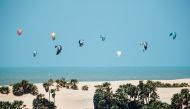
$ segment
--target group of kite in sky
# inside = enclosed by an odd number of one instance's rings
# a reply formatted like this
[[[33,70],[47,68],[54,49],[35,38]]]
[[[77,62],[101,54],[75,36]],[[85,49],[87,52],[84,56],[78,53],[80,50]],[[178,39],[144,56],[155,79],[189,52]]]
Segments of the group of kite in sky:
[[[62,49],[62,45],[55,45],[56,53],[56,55],[59,55],[61,53]],[[146,41],[139,44],[143,47],[143,51],[142,49],[143,52],[147,51],[148,47],[148,42]],[[172,32],[169,34],[169,38],[170,36],[173,40],[176,39],[177,35],[176,32]],[[83,47],[85,42],[83,39],[81,39],[78,41],[79,47]],[[23,32],[23,28],[22,30],[21,28],[17,30],[17,32],[18,36],[22,36]],[[52,40],[55,40],[56,39],[56,35],[55,32],[52,32],[50,35]],[[106,35],[101,34],[99,37],[101,40],[101,41],[105,41],[106,39]],[[116,51],[117,56],[120,57],[122,55],[122,51],[118,50],[119,51]],[[33,51],[33,57],[36,57],[38,52],[37,51]]]

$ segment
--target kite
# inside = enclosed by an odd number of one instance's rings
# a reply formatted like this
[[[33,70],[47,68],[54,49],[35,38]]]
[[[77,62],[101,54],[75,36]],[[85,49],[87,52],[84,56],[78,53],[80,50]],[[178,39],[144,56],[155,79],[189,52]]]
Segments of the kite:
[[[79,42],[79,47],[83,47],[84,45],[84,40],[79,40],[78,44]]]
[[[60,54],[62,50],[62,46],[60,45],[55,45],[56,51],[56,55],[59,55]]]
[[[139,44],[143,46],[143,52],[145,52],[146,51],[148,47],[148,43],[146,42],[141,42],[143,43]]]
[[[37,55],[37,51],[33,51],[33,57],[36,57]]]
[[[173,40],[176,39],[177,35],[176,32],[171,32],[169,35],[170,38],[171,36]]]
[[[21,28],[17,30],[17,33],[20,37],[22,35],[23,31]]]
[[[118,50],[117,52],[116,50],[116,54],[119,58],[122,54],[122,51]]]
[[[106,40],[106,36],[104,35],[105,36],[101,35],[100,36],[101,40],[104,41]]]
[[[55,32],[52,32],[51,35],[51,39],[54,40],[55,40]]]

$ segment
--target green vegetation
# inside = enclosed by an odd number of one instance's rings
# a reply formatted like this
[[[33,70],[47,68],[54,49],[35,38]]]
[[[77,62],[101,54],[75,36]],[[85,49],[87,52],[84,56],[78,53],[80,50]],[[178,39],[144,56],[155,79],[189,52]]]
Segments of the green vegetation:
[[[57,89],[51,89],[52,98],[54,99],[54,104],[55,102],[55,98],[56,92],[55,94],[56,90]]]
[[[164,103],[160,101],[156,101],[152,102],[148,105],[143,106],[142,109],[172,109],[170,105],[166,103]]]
[[[62,79],[58,79],[54,82],[56,82],[56,88],[58,92],[59,90],[59,88],[63,88],[66,87],[67,89],[71,89],[70,88],[74,90],[78,90],[78,86],[76,85],[80,82],[76,79],[71,79],[70,82],[68,82],[64,79],[66,78],[60,78]]]
[[[48,82],[49,85],[52,86],[53,86],[54,80],[53,79],[49,79]]]
[[[188,83],[179,83],[181,84],[177,83],[172,83],[174,84],[166,83],[162,83],[159,81],[154,81],[156,82],[152,81],[154,85],[155,83],[156,87],[163,87],[167,88],[178,87],[189,87]]]
[[[139,81],[139,84],[136,86],[131,84],[127,84],[121,85],[119,87],[114,94],[112,91],[112,89],[110,83],[106,82],[101,85],[96,85],[96,90],[93,99],[94,105],[94,109],[190,109],[190,93],[189,89],[182,89],[180,93],[178,93],[174,94],[171,100],[171,105],[168,104],[163,102],[159,101],[159,96],[156,91],[158,86],[160,87],[164,86],[165,87],[185,87],[189,84],[184,83],[178,84],[171,84],[173,85],[166,83],[164,84],[158,81],[154,82],[152,81],[148,81],[145,83],[142,82],[144,81]]]
[[[89,90],[88,89],[88,87],[89,86],[86,85],[82,86],[82,90],[85,91]]]
[[[77,79],[71,79],[70,83],[71,87],[71,89],[78,90],[78,85],[77,87],[78,81]]]
[[[43,88],[44,86],[45,91],[49,93],[49,103],[50,101],[50,95],[51,93],[53,100],[54,98],[54,104],[55,102],[55,97],[56,93],[55,95],[56,89],[50,89],[51,85],[52,87],[54,83],[53,79],[49,79],[47,82],[43,83]],[[60,84],[61,84],[61,80],[56,80],[57,85]]]
[[[11,103],[12,102],[5,101],[7,102],[1,101],[0,102],[0,109],[24,109],[25,107],[25,105],[23,105],[23,101],[15,101]]]
[[[68,81],[65,85],[66,88],[69,89],[71,88],[71,83],[69,82]]]
[[[65,78],[60,78],[62,79],[58,79],[55,81],[59,87],[65,87],[66,83],[66,82]]]
[[[46,98],[45,99],[43,94],[42,94],[41,94],[37,95],[37,96],[33,101],[33,109],[55,109],[56,107],[54,103],[50,101],[49,102]]]
[[[189,89],[185,88],[186,89],[182,89],[180,93],[178,93],[174,94],[171,100],[172,109],[184,109],[182,108],[186,109],[190,109],[190,93]]]
[[[50,92],[51,94],[50,90],[51,92],[50,86],[53,86],[54,81],[52,80],[54,79],[49,79],[48,81],[43,83],[43,88],[44,86],[45,91],[49,93],[49,102],[50,100]]]
[[[78,86],[76,85],[80,82],[76,79],[71,79],[70,82],[68,82],[64,79],[66,78],[60,78],[62,79],[57,79],[56,82],[57,85],[56,86],[57,91],[59,91],[59,88],[63,88],[66,87],[67,89],[71,89],[70,88],[74,90],[78,90]]]
[[[171,84],[167,83],[162,83],[158,81],[152,81],[148,80],[145,84],[143,81],[139,81],[139,83],[137,86],[130,84],[124,84],[119,86],[118,88],[114,93],[112,90],[110,82],[106,82],[101,85],[96,85],[96,90],[93,98],[94,108],[95,109],[190,109],[190,92],[188,88],[181,89],[181,93],[175,93],[171,99],[171,105],[168,104],[158,100],[159,99],[159,95],[157,93],[157,87],[171,88],[174,87],[188,87],[190,86],[186,83],[180,83],[182,84],[175,83]],[[38,90],[36,86],[29,82],[25,80],[23,80],[19,83],[14,84],[12,88],[13,88],[13,94],[17,96],[20,96],[24,94],[28,94],[29,93],[33,95],[37,95],[37,96],[33,101],[33,109],[54,109],[56,108],[55,103],[55,99],[56,93],[59,89],[60,88],[64,88],[64,87],[73,89],[74,90],[78,90],[78,80],[76,79],[71,79],[69,83],[63,78],[55,80],[56,84],[56,89],[51,89],[51,86],[55,85],[54,84],[54,80],[50,78],[47,82],[43,83],[43,88],[44,86],[45,91],[49,93],[49,100],[46,99],[43,94],[38,94]],[[0,109],[23,109],[27,106],[23,105],[23,101],[5,102],[0,101]],[[8,94],[10,91],[9,87],[0,87],[0,93],[4,94]],[[85,85],[80,89],[84,90],[88,90],[88,87],[89,86]],[[54,101],[54,102],[50,101],[50,94]]]
[[[4,87],[0,87],[0,93],[3,94],[9,94],[10,92],[10,91],[9,87],[2,86]]]
[[[20,96],[24,94],[29,94],[29,93],[33,95],[37,95],[38,94],[38,90],[36,85],[31,84],[33,83],[29,83],[29,81],[25,80],[23,80],[19,83],[17,83],[13,85],[13,94],[16,96]]]

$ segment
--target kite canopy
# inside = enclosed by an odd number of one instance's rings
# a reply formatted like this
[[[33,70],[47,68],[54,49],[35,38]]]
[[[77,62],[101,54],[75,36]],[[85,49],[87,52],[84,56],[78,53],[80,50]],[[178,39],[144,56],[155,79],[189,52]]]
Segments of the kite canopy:
[[[54,40],[55,40],[55,34],[56,36],[55,32],[52,32],[51,35],[51,39]]]
[[[37,55],[37,51],[33,51],[33,57],[36,57]]]
[[[79,40],[78,44],[79,42],[79,47],[83,47],[84,45],[84,40]]]
[[[117,52],[116,50],[116,54],[119,58],[122,54],[122,51],[118,50]]]
[[[100,35],[101,40],[104,41],[106,40],[106,36],[104,35]]]
[[[60,54],[62,50],[62,46],[60,45],[55,45],[56,51],[56,55],[59,55]]]
[[[145,52],[146,51],[148,47],[148,43],[145,41],[146,42],[141,42],[143,43],[139,44],[143,46],[143,52]]]
[[[169,35],[170,38],[171,36],[173,40],[176,39],[177,35],[176,32],[171,32]]]
[[[21,28],[17,30],[17,33],[20,37],[22,35],[23,31]]]

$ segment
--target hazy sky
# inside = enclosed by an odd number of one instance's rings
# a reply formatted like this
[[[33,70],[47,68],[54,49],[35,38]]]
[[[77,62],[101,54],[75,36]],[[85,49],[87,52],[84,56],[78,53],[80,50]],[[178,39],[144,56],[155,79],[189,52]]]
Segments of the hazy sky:
[[[190,66],[190,0],[29,0],[0,0],[0,52],[1,50],[0,59],[0,67],[7,66]],[[148,52],[142,53],[142,46],[138,45],[143,41],[147,41],[149,44]],[[55,50],[54,45],[59,44],[63,45],[63,52],[59,55],[55,55]],[[82,48],[78,47],[78,39],[85,39],[85,46]],[[177,37],[174,41],[168,36],[170,32],[177,32]],[[18,28],[23,28],[24,32],[21,38],[16,34]],[[107,34],[107,38],[105,42],[102,42],[98,35],[100,34]],[[50,37],[51,32],[56,32],[56,40],[52,41]],[[38,51],[37,57],[33,59],[32,54],[34,50]],[[116,56],[116,51],[120,50],[124,53],[119,57]]]

